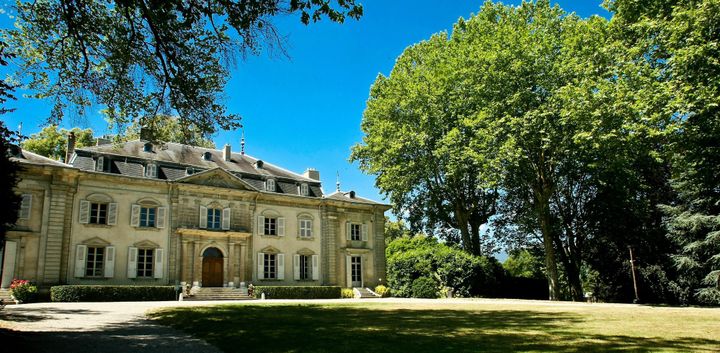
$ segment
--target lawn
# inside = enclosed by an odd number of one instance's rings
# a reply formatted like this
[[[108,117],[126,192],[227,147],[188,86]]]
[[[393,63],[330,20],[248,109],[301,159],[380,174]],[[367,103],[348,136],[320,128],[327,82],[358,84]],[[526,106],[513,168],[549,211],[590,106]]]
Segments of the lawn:
[[[619,351],[644,352],[720,352],[720,309],[676,308],[624,305],[493,301],[441,302],[418,301],[407,303],[307,304],[270,304],[262,303],[174,308],[148,313],[151,318],[199,337],[227,352],[434,352],[596,352]]]

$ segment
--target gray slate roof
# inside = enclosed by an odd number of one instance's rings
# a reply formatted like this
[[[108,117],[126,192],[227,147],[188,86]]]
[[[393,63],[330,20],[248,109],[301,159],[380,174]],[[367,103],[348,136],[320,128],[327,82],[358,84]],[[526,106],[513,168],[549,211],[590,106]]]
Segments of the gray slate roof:
[[[260,190],[264,190],[264,181],[268,178],[276,179],[276,192],[298,195],[298,183],[308,183],[311,197],[323,197],[320,182],[263,161],[263,168],[256,168],[257,158],[238,153],[231,153],[230,161],[225,161],[223,157],[223,151],[219,150],[168,142],[160,144],[153,144],[151,152],[145,152],[145,145],[148,141],[137,140],[127,142],[79,148],[75,150],[75,155],[71,162],[73,166],[83,170],[94,170],[94,157],[101,155],[108,157],[115,166],[109,171],[123,175],[143,177],[144,165],[150,162],[156,163],[158,167],[158,177],[163,179],[174,180],[185,177],[187,167],[196,172],[213,169],[219,167],[240,177],[246,182]],[[207,160],[202,157],[206,153],[210,153],[211,159]]]
[[[12,146],[10,151],[11,155],[11,160],[22,163],[26,163],[40,165],[46,165],[64,167],[71,167],[71,166],[62,162],[54,160],[20,148],[16,146]]]
[[[326,196],[327,199],[331,199],[341,201],[366,204],[388,206],[385,204],[381,203],[368,199],[357,196],[351,197],[351,192],[336,191],[336,192]]]

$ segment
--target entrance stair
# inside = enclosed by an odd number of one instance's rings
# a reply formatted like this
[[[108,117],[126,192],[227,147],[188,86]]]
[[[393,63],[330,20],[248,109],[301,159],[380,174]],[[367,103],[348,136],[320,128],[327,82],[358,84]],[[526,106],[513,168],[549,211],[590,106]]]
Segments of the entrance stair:
[[[4,305],[10,305],[15,304],[14,300],[12,299],[10,290],[8,289],[0,289],[0,298],[2,301]]]
[[[353,288],[354,296],[355,299],[363,299],[376,298],[380,298],[382,297],[368,288],[356,287],[357,288]]]
[[[198,301],[209,301],[232,300],[246,300],[255,299],[247,295],[247,293],[238,288],[228,287],[202,287],[197,290],[194,295],[185,297],[183,300]]]

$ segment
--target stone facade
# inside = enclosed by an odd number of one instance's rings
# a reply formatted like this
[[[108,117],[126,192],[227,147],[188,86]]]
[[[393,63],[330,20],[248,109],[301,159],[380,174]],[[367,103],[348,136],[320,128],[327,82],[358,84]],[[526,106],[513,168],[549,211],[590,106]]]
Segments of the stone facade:
[[[23,216],[8,234],[3,258],[2,287],[7,287],[12,278],[30,279],[45,288],[57,284],[184,285],[238,287],[241,282],[263,285],[336,285],[346,287],[370,287],[382,283],[385,277],[384,214],[389,206],[355,196],[354,192],[338,192],[324,196],[317,171],[310,170],[304,175],[296,174],[243,154],[231,153],[228,146],[222,151],[175,144],[155,146],[145,141],[133,141],[122,145],[100,146],[75,150],[67,164],[53,161],[26,151],[17,150],[14,158],[25,166],[17,191],[24,199],[19,215]]]

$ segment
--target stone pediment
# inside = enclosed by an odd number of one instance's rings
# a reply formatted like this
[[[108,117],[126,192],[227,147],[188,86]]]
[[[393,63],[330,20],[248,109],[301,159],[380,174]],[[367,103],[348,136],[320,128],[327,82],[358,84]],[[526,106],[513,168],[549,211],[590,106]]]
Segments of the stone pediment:
[[[178,179],[176,182],[187,184],[191,184],[231,189],[256,191],[256,188],[234,175],[220,168],[215,168],[210,170],[205,171]]]

